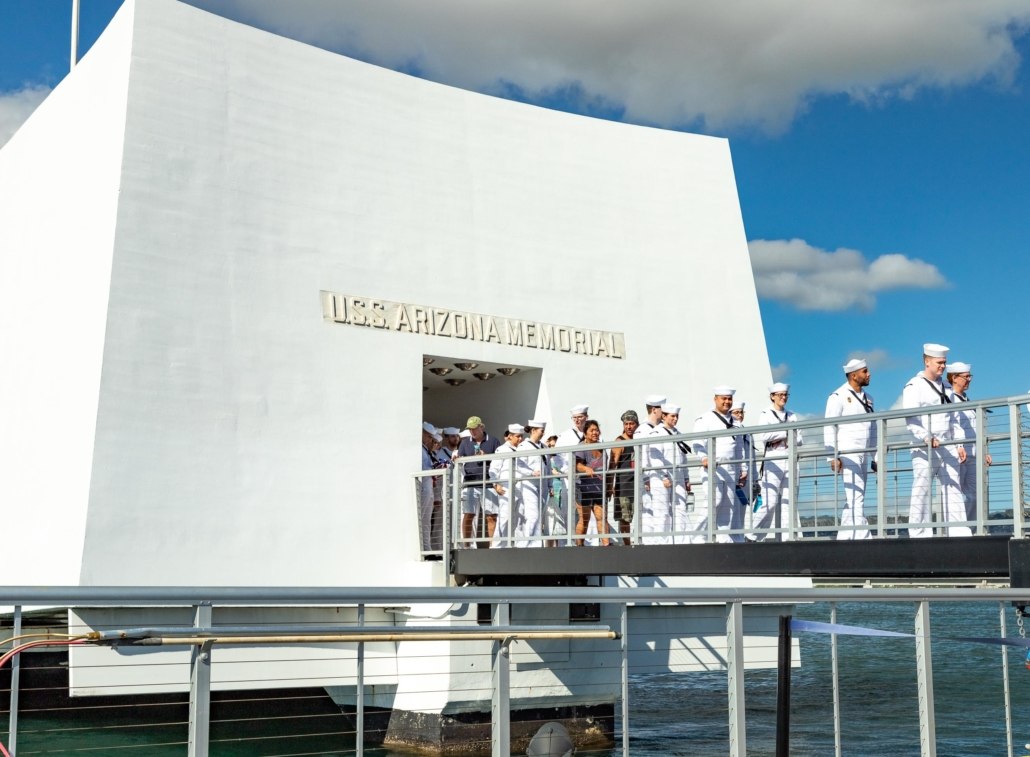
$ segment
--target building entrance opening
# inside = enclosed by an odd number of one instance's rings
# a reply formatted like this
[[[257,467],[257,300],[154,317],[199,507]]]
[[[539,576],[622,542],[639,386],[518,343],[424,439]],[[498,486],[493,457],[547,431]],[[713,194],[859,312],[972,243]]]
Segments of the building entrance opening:
[[[542,369],[523,365],[505,364],[437,355],[423,355],[423,419],[440,428],[451,426],[463,429],[469,416],[480,416],[490,434],[498,438],[502,437],[504,429],[511,423],[522,423],[549,412],[547,399],[543,395]]]

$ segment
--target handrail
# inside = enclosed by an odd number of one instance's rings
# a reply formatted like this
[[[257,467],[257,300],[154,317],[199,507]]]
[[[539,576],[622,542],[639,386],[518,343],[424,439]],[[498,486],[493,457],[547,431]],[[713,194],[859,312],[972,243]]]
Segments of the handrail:
[[[1030,602],[1030,588],[959,587],[955,588],[819,588],[731,587],[709,588],[661,587],[414,587],[162,587],[116,586],[98,587],[80,586],[36,587],[0,586],[0,603],[10,605],[82,608],[163,606],[354,606],[399,606],[416,604],[517,603],[630,603],[634,605],[681,603],[702,604],[734,602],[765,602],[789,604],[819,602],[1001,601]]]

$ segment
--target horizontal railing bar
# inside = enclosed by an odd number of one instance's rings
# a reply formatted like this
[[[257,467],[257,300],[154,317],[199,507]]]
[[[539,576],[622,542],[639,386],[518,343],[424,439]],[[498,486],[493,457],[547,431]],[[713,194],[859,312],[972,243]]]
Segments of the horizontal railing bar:
[[[133,646],[162,646],[216,644],[221,645],[249,645],[282,644],[406,642],[417,641],[498,641],[521,640],[576,640],[599,639],[612,640],[618,638],[618,634],[610,630],[595,630],[591,631],[571,630],[561,632],[515,631],[478,631],[470,633],[460,633],[438,630],[434,631],[410,632],[399,630],[393,633],[346,633],[322,635],[279,635],[209,636],[151,636],[126,642]]]
[[[177,636],[202,637],[289,634],[297,636],[344,634],[359,637],[403,632],[410,634],[432,634],[444,631],[455,636],[483,634],[482,628],[478,624],[465,627],[443,626],[398,626],[368,625],[359,627],[345,624],[328,625],[276,624],[205,627],[181,626],[130,628],[117,630],[97,631],[89,638],[101,641],[109,641],[144,638],[153,636],[172,637]],[[540,625],[520,625],[490,626],[493,632],[508,634],[547,632],[551,633],[576,632],[607,632],[611,630],[608,626],[582,625],[575,626],[561,625],[548,626]]]
[[[629,587],[353,587],[349,588],[299,587],[291,589],[280,587],[36,587],[0,587],[0,604],[31,606],[56,606],[78,608],[211,605],[218,606],[335,606],[360,604],[386,606],[449,603],[627,603],[631,604],[756,602],[795,603],[833,601],[1013,601],[1030,599],[1030,589],[950,588],[914,589],[853,589],[849,590],[749,587],[696,588],[682,587],[639,588]]]

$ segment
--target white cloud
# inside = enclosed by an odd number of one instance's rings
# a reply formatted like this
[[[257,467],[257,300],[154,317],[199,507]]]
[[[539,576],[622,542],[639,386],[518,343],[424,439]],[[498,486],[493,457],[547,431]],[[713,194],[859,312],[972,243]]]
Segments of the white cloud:
[[[749,241],[752,267],[759,297],[788,304],[802,310],[840,311],[852,308],[870,310],[874,307],[877,293],[894,289],[937,289],[949,286],[948,281],[934,265],[899,254],[886,254],[870,262],[860,251],[845,248],[829,251],[812,246],[800,239],[782,240],[760,240]]]
[[[865,359],[871,372],[878,369],[891,367],[892,359],[888,352],[881,348],[877,348],[869,350],[862,350],[854,351],[848,354],[845,363],[853,359]]]
[[[827,3],[808,0],[744,0],[599,2],[592,0],[379,0],[188,0],[192,4],[323,47],[389,67],[416,71],[430,79],[478,91],[497,93],[512,84],[534,100],[571,87],[585,103],[606,104],[628,120],[674,127],[699,126],[718,132],[748,124],[774,133],[786,129],[814,97],[843,94],[861,103],[911,97],[922,89],[956,87],[984,81],[1003,87],[1010,85],[1020,61],[1012,40],[1030,26],[1030,5],[1024,0],[836,0]]]
[[[28,117],[50,92],[50,86],[29,86],[20,90],[9,92],[0,93],[0,146],[6,143]]]
[[[783,382],[790,376],[790,366],[786,363],[781,363],[771,367],[771,374],[774,382]]]

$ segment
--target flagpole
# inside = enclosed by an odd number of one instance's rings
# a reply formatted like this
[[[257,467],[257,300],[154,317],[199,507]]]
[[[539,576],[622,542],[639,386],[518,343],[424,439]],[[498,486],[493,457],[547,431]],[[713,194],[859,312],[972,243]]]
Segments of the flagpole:
[[[79,10],[80,0],[72,0],[71,29],[70,56],[70,70],[74,68],[77,63],[78,55],[77,51],[79,34]]]

